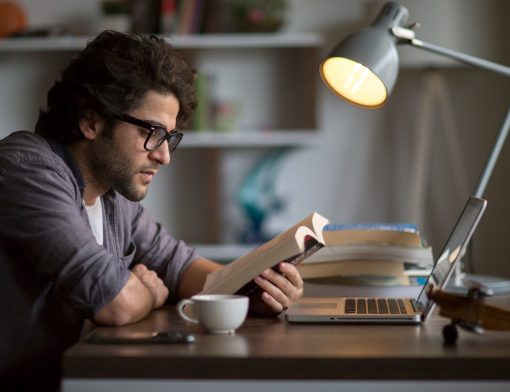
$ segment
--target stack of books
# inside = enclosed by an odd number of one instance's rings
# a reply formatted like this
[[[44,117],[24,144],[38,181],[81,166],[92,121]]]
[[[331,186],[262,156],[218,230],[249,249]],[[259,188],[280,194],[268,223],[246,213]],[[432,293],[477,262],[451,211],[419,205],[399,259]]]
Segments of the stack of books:
[[[431,248],[420,234],[416,225],[408,223],[382,224],[329,224],[324,227],[323,234],[325,246],[307,259],[298,268],[305,282],[320,284],[344,284],[373,286],[420,285],[424,284],[433,266],[433,256]]]

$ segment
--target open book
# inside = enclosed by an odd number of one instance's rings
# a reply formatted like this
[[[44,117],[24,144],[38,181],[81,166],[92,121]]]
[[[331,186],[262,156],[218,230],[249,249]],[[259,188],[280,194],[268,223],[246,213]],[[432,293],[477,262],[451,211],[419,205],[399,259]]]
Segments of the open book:
[[[277,265],[283,261],[296,265],[325,245],[322,231],[328,220],[319,214],[315,212],[264,244],[237,259],[219,270],[208,275],[201,294],[230,294],[237,293],[249,296],[258,287],[252,280],[268,268],[277,269]]]

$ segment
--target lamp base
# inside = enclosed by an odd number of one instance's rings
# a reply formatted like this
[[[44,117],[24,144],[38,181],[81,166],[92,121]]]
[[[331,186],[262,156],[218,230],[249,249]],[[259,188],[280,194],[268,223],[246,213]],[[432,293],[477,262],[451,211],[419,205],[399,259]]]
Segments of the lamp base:
[[[457,293],[467,294],[469,288],[474,285],[478,285],[491,290],[494,295],[510,294],[510,279],[508,278],[499,277],[487,275],[473,274],[463,274],[459,279],[452,279],[446,288],[446,291]]]

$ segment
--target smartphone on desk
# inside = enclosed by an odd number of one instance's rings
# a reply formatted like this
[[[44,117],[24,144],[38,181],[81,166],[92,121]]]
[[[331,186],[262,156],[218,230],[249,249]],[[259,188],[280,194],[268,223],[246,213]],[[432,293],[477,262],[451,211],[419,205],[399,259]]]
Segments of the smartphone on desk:
[[[112,327],[113,328],[100,328],[93,330],[90,334],[85,337],[83,341],[87,343],[102,344],[180,344],[193,343],[195,340],[195,336],[184,331],[151,331],[147,332],[139,331],[122,331]]]

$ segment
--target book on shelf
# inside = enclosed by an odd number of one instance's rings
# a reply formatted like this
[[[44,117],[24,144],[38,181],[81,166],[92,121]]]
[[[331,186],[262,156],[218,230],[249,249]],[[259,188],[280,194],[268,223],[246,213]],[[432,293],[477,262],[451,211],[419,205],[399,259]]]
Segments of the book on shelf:
[[[270,267],[277,270],[278,264],[283,261],[297,265],[324,246],[323,227],[328,223],[327,219],[318,213],[314,212],[293,226],[267,242],[235,260],[222,268],[208,275],[201,294],[237,294],[250,295],[258,286],[253,282],[254,278]]]
[[[205,20],[204,20],[208,12],[207,7],[211,12],[214,4],[212,0],[204,1],[206,0],[161,0],[159,16],[159,32],[163,34],[174,35],[180,35],[197,34],[203,32]]]
[[[212,106],[211,83],[213,76],[202,72],[197,72],[195,80],[195,94],[197,98],[197,106],[194,111],[192,117],[192,130],[199,131],[210,129],[212,128],[211,120]]]
[[[421,284],[428,275],[433,265],[433,258],[432,249],[420,235],[416,225],[406,223],[374,224],[350,225],[330,224],[325,227],[323,233],[326,246],[309,258],[298,268],[304,280],[310,282],[326,284],[386,285],[398,285]]]

